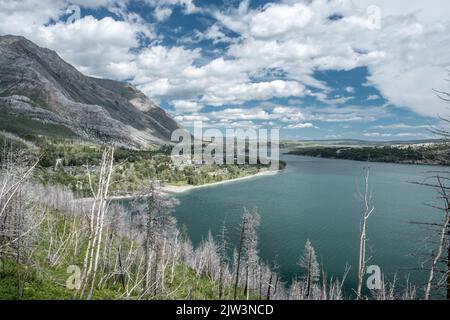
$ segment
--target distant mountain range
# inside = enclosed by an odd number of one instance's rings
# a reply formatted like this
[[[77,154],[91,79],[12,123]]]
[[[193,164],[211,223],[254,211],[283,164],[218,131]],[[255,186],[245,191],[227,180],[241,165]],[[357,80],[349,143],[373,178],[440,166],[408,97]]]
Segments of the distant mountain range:
[[[404,145],[431,144],[442,143],[442,139],[432,139],[410,140],[402,140],[380,141],[373,141],[353,139],[333,139],[331,140],[283,140],[281,145],[310,145],[337,146],[381,146]]]
[[[129,84],[111,80],[99,79],[86,76],[60,58],[56,52],[40,47],[23,37],[7,35],[0,38],[0,130],[5,130],[22,136],[37,135],[79,138],[137,148],[143,148],[151,144],[165,144],[169,142],[172,131],[179,128],[178,124],[162,109],[141,92]]]

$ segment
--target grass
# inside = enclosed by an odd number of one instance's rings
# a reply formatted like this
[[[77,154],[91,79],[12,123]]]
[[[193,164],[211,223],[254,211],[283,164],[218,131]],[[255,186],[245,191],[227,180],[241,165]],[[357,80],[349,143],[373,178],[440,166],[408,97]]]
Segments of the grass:
[[[50,123],[43,123],[39,121],[23,117],[6,114],[0,114],[0,128],[10,132],[16,134],[24,139],[33,141],[36,139],[36,135],[40,135],[53,137],[74,139],[79,137],[72,131],[68,128],[61,125],[54,124]]]
[[[27,266],[20,264],[18,269],[16,262],[12,258],[0,259],[0,300],[66,300],[73,299],[75,291],[66,288],[66,281],[72,275],[66,271],[69,265],[77,265],[81,267],[85,250],[85,244],[80,249],[78,254],[75,258],[70,246],[61,263],[54,267],[50,266],[47,260],[47,252],[49,245],[49,221],[45,221],[40,228],[38,238],[35,244],[35,249]],[[214,282],[204,275],[197,275],[196,271],[185,264],[181,263],[175,267],[173,279],[170,268],[166,269],[165,278],[165,291],[169,293],[163,296],[157,296],[156,299],[197,299],[201,300],[212,299],[218,299],[218,284]],[[92,300],[115,300],[123,298],[124,290],[120,284],[116,283],[105,283],[94,290]],[[56,219],[56,223],[52,230],[52,236],[54,240],[62,236],[64,228],[68,228],[73,225],[75,218],[75,227],[80,228],[78,218],[68,217],[56,211],[51,211],[48,218]],[[226,299],[232,299],[234,294],[231,286],[224,289]],[[18,296],[17,281],[17,274],[21,280],[21,294]],[[245,299],[243,292],[241,288],[239,298]],[[128,242],[125,237],[123,241],[124,247]]]
[[[39,268],[39,270],[33,267],[20,270],[20,276],[23,280],[20,298],[17,293],[17,271],[15,263],[11,260],[5,260],[0,265],[0,300],[14,300],[18,299],[29,300],[58,300],[71,299],[72,296],[71,292],[64,287],[65,281],[61,272],[57,270],[50,270],[46,268]]]
[[[20,299],[25,300],[66,300],[73,299],[74,291],[66,288],[65,285],[67,279],[70,275],[65,268],[50,268],[47,266],[43,265],[38,268],[33,267],[26,270],[21,270],[21,276],[24,280],[23,287],[23,292]],[[175,269],[173,282],[171,282],[170,270],[166,272],[166,291],[173,294],[157,297],[157,299],[169,299],[173,300],[186,299],[209,300],[214,299],[218,299],[218,285],[205,276],[197,276],[196,272],[191,268],[183,264],[179,264]],[[0,264],[0,300],[14,300],[18,299],[17,292],[16,266],[13,260],[8,260]],[[104,288],[96,288],[93,293],[93,300],[112,300],[121,299],[123,292],[121,287]],[[233,293],[231,286],[225,289],[225,299],[232,299]],[[239,298],[245,299],[241,288]]]

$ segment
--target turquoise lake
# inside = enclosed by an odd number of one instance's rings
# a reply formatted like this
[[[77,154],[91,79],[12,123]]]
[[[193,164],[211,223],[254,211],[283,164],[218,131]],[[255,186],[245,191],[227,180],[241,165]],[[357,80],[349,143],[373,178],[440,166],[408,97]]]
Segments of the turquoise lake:
[[[277,260],[283,280],[288,282],[302,271],[296,266],[306,241],[310,239],[328,276],[342,277],[347,262],[352,268],[345,285],[348,295],[356,285],[356,276],[362,203],[358,195],[358,190],[363,191],[363,176],[366,163],[353,161],[321,159],[284,155],[283,159],[289,164],[286,169],[273,176],[265,176],[191,191],[176,196],[181,201],[175,212],[178,223],[186,225],[195,246],[210,232],[217,236],[224,221],[228,229],[228,236],[231,243],[236,246],[239,234],[238,227],[244,208],[257,208],[261,218],[259,250],[261,258],[266,261]],[[370,163],[370,181],[375,209],[368,223],[368,251],[372,258],[369,264],[380,266],[388,279],[396,274],[401,284],[409,273],[414,284],[420,285],[424,284],[426,274],[416,270],[424,259],[414,254],[425,247],[425,239],[433,233],[425,227],[410,223],[417,221],[436,221],[441,217],[441,213],[427,205],[438,204],[436,191],[431,188],[416,185],[410,182],[421,182],[435,171],[437,167],[376,163]]]

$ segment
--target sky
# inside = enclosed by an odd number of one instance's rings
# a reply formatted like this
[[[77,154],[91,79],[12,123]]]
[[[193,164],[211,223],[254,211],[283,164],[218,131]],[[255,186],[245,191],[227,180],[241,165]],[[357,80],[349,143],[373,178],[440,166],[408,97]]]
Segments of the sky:
[[[0,0],[0,35],[11,34],[24,36],[42,46],[54,50],[64,59],[87,75],[130,82],[173,115],[177,121],[189,129],[194,121],[203,121],[204,128],[279,128],[283,139],[327,139],[406,140],[431,138],[430,127],[442,125],[439,117],[450,116],[449,104],[440,99],[436,91],[449,91],[450,49],[450,2],[446,0],[283,0],[277,1],[255,0],[140,0]]]

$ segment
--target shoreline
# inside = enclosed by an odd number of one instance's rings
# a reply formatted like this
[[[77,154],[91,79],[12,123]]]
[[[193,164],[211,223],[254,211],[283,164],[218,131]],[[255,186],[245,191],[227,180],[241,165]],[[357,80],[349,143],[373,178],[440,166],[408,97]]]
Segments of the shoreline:
[[[374,160],[372,159],[368,162],[372,163],[387,164],[409,165],[412,166],[422,166],[443,167],[449,167],[450,165],[446,164],[437,163],[429,162],[425,162],[421,163],[404,161],[388,161]],[[293,153],[288,153],[283,153],[283,155],[302,157],[317,159],[331,160],[346,161],[367,162],[369,161],[366,160],[350,159],[331,157],[324,157],[299,154]]]
[[[220,181],[205,184],[201,185],[185,185],[181,186],[171,185],[161,186],[160,191],[164,194],[179,194],[198,189],[205,188],[242,181],[247,180],[258,177],[276,175],[281,170],[265,170],[252,175],[245,176],[237,178]],[[125,195],[109,196],[107,200],[127,200],[136,197],[136,194],[129,194]],[[80,201],[92,200],[92,198],[81,198]]]
[[[192,186],[194,185],[179,186],[169,185],[161,187],[161,191],[167,193],[177,194],[185,192],[202,188],[206,188],[236,182],[250,179],[263,176],[270,176],[275,175],[280,171],[278,170],[274,171],[268,170],[264,171],[251,175],[245,176],[237,178],[214,182],[201,185]]]

